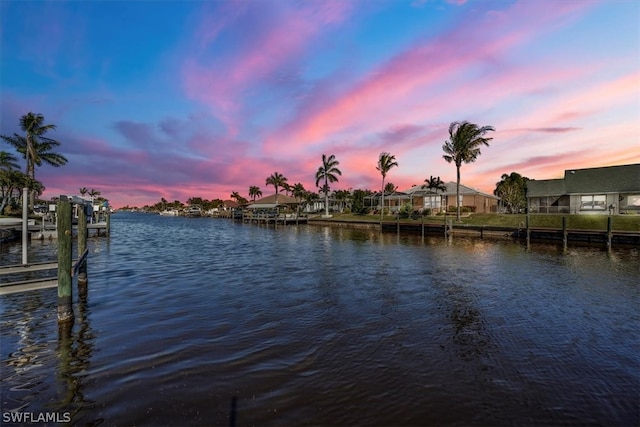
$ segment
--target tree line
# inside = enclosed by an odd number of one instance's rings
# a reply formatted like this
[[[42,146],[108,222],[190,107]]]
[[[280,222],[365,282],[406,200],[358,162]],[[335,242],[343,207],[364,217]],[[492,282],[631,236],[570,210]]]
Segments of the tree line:
[[[460,192],[461,165],[474,162],[481,155],[481,146],[488,146],[492,138],[486,136],[487,133],[496,130],[491,126],[480,126],[467,121],[451,122],[449,129],[449,138],[444,144],[442,148],[444,152],[443,159],[449,163],[456,164],[456,214],[459,221],[461,209],[459,196]],[[325,216],[329,214],[329,204],[330,184],[338,182],[342,172],[338,167],[339,163],[334,154],[328,155],[322,153],[322,162],[315,175],[315,184],[320,193],[324,194]],[[394,185],[385,181],[391,169],[399,166],[395,156],[388,152],[381,152],[378,157],[376,168],[381,174],[381,219],[384,211],[384,195],[392,193],[397,189]],[[287,178],[277,171],[265,179],[265,185],[274,187],[276,195],[280,188],[291,191],[294,197],[304,200],[310,196],[299,183],[288,187]],[[445,191],[446,187],[439,177],[430,176],[422,187],[434,191]],[[250,197],[255,197],[262,194],[260,188],[252,185],[249,190]],[[501,193],[507,184],[504,182],[500,187]],[[370,193],[368,189],[362,191]]]

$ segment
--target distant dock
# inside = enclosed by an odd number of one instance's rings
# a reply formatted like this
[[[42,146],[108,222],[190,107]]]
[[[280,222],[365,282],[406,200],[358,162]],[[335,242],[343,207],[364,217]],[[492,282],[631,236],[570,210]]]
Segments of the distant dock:
[[[28,237],[32,240],[45,240],[58,238],[55,224],[37,219],[29,219],[27,227]],[[22,219],[18,218],[0,218],[0,243],[6,243],[20,239],[20,235],[22,231]],[[104,235],[108,234],[110,223],[106,220],[87,224],[87,230],[95,230],[95,235]],[[77,225],[74,225],[72,229],[77,230]]]
[[[291,214],[279,214],[275,211],[256,211],[248,210],[242,212],[242,216],[240,218],[236,217],[236,219],[240,219],[245,223],[270,224],[279,225],[277,224],[286,225],[290,225],[307,224],[309,218],[305,215]]]

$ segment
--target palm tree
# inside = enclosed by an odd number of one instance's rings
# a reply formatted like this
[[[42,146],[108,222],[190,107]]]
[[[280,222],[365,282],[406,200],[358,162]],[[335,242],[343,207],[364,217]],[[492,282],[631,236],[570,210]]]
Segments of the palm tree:
[[[487,132],[496,130],[491,126],[478,127],[478,125],[465,121],[461,122],[452,122],[449,127],[449,132],[450,138],[442,147],[445,154],[443,157],[448,163],[455,163],[457,174],[456,195],[457,217],[457,221],[460,221],[460,170],[462,163],[473,163],[481,153],[480,148],[482,145],[489,146],[489,142],[493,139],[484,136]]]
[[[252,197],[252,201],[255,202],[256,198],[262,196],[262,192],[259,187],[255,186],[250,186],[249,191],[249,196]]]
[[[241,201],[246,200],[237,192],[235,191],[231,193],[230,198],[235,200],[240,206],[241,202]]]
[[[337,175],[342,175],[342,172],[337,167],[339,163],[333,154],[328,157],[324,154],[322,156],[322,164],[316,173],[316,180],[315,185],[318,186],[320,181],[324,181],[324,185],[321,187],[321,191],[323,191],[325,196],[325,216],[329,217],[329,204],[328,202],[330,186],[329,188],[329,182],[333,183],[338,181]]]
[[[334,193],[335,200],[336,199],[340,204],[340,211],[342,212],[344,208],[345,205],[348,205],[348,203],[351,197],[351,192],[348,190],[339,190]]]
[[[297,200],[301,200],[304,198],[306,191],[302,183],[295,183],[291,188],[293,197],[297,199]]]
[[[17,162],[17,158],[12,154],[4,151],[0,151],[0,169],[8,171],[10,170],[19,169],[19,166]]]
[[[88,193],[92,200],[92,204],[93,202],[95,197],[100,195],[101,193],[101,192],[92,188]]]
[[[84,197],[88,192],[89,190],[85,187],[83,187],[79,189],[80,194]]]
[[[17,158],[11,153],[0,151],[0,214],[2,214],[10,199],[14,190],[20,188],[20,185],[26,181],[26,175],[19,171],[19,166],[17,163]]]
[[[441,180],[439,176],[436,177],[430,176],[430,178],[424,180],[425,184],[420,188],[430,190],[428,192],[437,194],[438,191],[446,192],[447,188],[445,183]],[[433,203],[431,199],[429,204],[432,209],[433,207]]]
[[[276,201],[277,203],[278,190],[280,187],[284,187],[284,186],[287,182],[287,178],[278,172],[274,172],[273,174],[266,179],[266,185],[272,185],[275,187]]]
[[[18,193],[19,197],[22,193],[20,189],[28,185],[28,178],[24,173],[16,169],[0,169],[0,214],[2,214],[5,208],[9,203],[15,193]]]
[[[314,206],[316,201],[319,200],[319,196],[317,193],[310,191],[306,191],[304,197],[304,201],[307,205],[312,207]]]
[[[389,172],[391,168],[398,165],[394,155],[386,152],[383,152],[379,154],[378,164],[376,168],[381,173],[382,177],[382,184],[381,188],[382,192],[381,207],[382,205],[381,214],[381,221],[383,216],[384,206],[384,200],[385,184],[384,184],[387,173]]]
[[[44,116],[41,114],[35,114],[30,112],[24,115],[20,118],[20,127],[25,133],[25,137],[15,133],[11,136],[0,135],[1,138],[14,147],[17,151],[23,155],[26,160],[26,165],[27,175],[33,183],[35,180],[35,166],[41,166],[43,162],[55,167],[61,166],[67,163],[67,159],[63,156],[57,153],[51,152],[52,148],[59,146],[61,143],[53,139],[44,136],[49,130],[53,130],[57,127],[52,124],[44,124]],[[32,210],[34,202],[34,190],[32,189],[30,196],[29,206]]]
[[[391,182],[387,182],[384,187],[384,193],[387,194],[393,194],[398,188],[398,186],[397,186]]]
[[[292,196],[296,199],[298,203],[296,207],[296,212],[298,216],[299,214],[300,208],[301,203],[305,197],[306,193],[307,192],[302,183],[295,183],[291,188]]]

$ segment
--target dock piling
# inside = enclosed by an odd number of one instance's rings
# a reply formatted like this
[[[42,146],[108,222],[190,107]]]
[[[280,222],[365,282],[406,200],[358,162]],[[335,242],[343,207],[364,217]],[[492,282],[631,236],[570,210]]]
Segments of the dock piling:
[[[526,236],[526,246],[528,250],[530,247],[530,237],[531,233],[530,226],[529,213],[527,209],[526,219],[525,217]]]
[[[607,251],[611,252],[612,246],[612,218],[610,215],[607,219]]]
[[[57,204],[57,220],[58,250],[58,323],[73,322],[72,295],[72,214],[71,204],[67,197],[62,195]]]
[[[87,248],[87,237],[88,233],[87,226],[86,206],[82,206],[78,211],[78,258],[82,257]],[[83,287],[86,287],[88,281],[87,276],[87,268],[86,257],[85,260],[80,263],[78,270],[78,281],[79,293]]]
[[[27,266],[28,262],[28,201],[28,188],[24,187],[23,190],[23,197],[22,220],[22,264]]]
[[[567,224],[567,220],[566,216],[562,216],[562,223],[563,243],[563,250],[566,252],[568,248],[568,235]]]

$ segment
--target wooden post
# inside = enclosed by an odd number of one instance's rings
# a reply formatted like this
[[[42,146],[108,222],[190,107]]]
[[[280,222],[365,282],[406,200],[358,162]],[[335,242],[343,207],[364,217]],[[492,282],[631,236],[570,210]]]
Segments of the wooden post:
[[[397,233],[399,236],[400,232],[400,220],[399,222],[400,216],[400,212],[398,212],[397,215]]]
[[[58,266],[58,322],[73,322],[72,295],[72,279],[71,275],[72,271],[72,215],[71,204],[66,196],[61,195],[57,205]]]
[[[612,218],[613,217],[609,216],[607,222],[607,250],[611,252],[612,246]]]
[[[444,220],[444,232],[445,238],[447,235],[447,224],[448,226],[447,217],[447,213],[445,209]]]
[[[525,223],[526,231],[526,244],[528,250],[530,246],[530,227],[529,214],[527,210],[526,219],[526,225]]]
[[[422,213],[421,216],[421,224],[422,240],[424,241],[425,236],[424,221],[424,213]]]
[[[78,258],[82,257],[87,247],[87,225],[86,206],[84,205],[78,208]],[[86,287],[88,281],[87,276],[87,272],[86,257],[85,261],[80,263],[78,277],[78,281],[79,293],[83,286]]]
[[[562,216],[562,222],[563,242],[563,250],[567,252],[568,244],[568,235],[567,224],[567,220],[566,216]]]
[[[27,266],[28,262],[28,188],[24,187],[23,190],[22,225],[22,264]]]
[[[106,214],[105,212],[106,218],[106,236],[109,236],[110,234],[110,214],[108,211]]]

